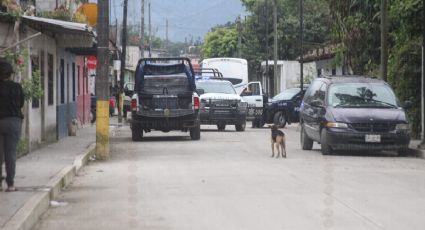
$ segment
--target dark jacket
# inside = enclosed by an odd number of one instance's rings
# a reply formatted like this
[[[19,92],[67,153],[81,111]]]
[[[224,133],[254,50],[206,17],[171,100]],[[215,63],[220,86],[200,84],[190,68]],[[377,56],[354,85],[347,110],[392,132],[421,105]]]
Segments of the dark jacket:
[[[15,117],[24,118],[21,110],[24,104],[24,95],[23,90],[20,84],[8,80],[4,81],[0,80],[0,119],[8,117]]]

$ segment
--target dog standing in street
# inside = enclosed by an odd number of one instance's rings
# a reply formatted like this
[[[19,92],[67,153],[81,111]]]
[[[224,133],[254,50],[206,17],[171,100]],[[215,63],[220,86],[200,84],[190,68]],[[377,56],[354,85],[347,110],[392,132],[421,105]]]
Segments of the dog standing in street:
[[[276,158],[279,158],[280,155],[282,155],[282,157],[286,158],[286,147],[285,134],[277,128],[279,127],[275,125],[272,125],[268,127],[272,128],[271,129],[271,138],[272,156],[270,157],[274,157],[275,153],[275,147],[277,150],[277,154]]]

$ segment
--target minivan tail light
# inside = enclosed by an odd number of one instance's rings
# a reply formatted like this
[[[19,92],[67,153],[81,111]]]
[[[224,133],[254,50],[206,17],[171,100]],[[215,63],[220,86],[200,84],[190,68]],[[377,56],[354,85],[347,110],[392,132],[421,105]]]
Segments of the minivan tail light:
[[[131,110],[133,111],[137,111],[137,99],[132,99],[131,102]]]
[[[200,101],[199,97],[195,97],[193,98],[194,104],[193,102],[194,108],[195,110],[196,108],[196,110],[200,108]]]

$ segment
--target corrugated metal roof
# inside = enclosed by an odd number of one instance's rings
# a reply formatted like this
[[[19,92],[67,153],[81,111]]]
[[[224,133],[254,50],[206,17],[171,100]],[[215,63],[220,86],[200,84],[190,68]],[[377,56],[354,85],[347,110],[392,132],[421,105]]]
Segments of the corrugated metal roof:
[[[65,21],[47,18],[38,17],[30,16],[23,16],[22,18],[25,20],[33,21],[35,22],[48,24],[60,27],[67,30],[72,30],[82,32],[87,32],[92,33],[93,30],[92,27],[82,23],[78,23]]]

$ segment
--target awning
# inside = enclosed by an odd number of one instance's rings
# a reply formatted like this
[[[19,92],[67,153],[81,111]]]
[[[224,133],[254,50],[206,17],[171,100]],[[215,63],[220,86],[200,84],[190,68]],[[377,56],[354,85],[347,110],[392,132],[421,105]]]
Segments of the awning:
[[[29,16],[22,16],[22,22],[26,25],[33,29],[41,32],[50,36],[55,37],[58,43],[58,47],[65,48],[74,48],[93,47],[93,44],[95,35],[92,27],[82,23],[78,23],[59,20],[46,18],[37,17]]]

